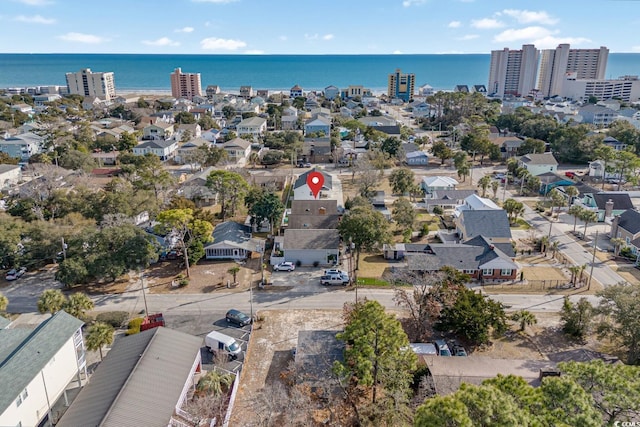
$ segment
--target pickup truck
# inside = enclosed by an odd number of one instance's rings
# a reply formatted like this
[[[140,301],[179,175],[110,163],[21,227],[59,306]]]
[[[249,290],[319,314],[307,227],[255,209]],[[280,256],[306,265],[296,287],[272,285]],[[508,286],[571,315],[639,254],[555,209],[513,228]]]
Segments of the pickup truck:
[[[325,275],[321,276],[320,281],[321,285],[329,286],[336,285],[348,285],[349,281],[348,278],[342,275],[336,275]]]

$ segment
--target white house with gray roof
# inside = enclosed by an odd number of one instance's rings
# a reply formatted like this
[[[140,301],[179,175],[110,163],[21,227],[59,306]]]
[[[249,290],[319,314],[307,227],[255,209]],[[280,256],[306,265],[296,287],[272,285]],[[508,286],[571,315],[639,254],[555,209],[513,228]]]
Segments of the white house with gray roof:
[[[238,136],[246,135],[250,135],[256,137],[265,133],[267,126],[267,122],[265,118],[255,116],[243,120],[237,124],[236,128],[236,132]]]
[[[552,153],[548,152],[549,153],[531,154],[526,154],[518,159],[518,166],[527,170],[531,175],[536,176],[546,173],[556,173],[557,169],[558,163]]]
[[[204,247],[206,259],[245,259],[250,256],[253,252],[260,252],[264,250],[264,239],[261,239],[252,237],[252,232],[251,227],[231,221],[227,221],[217,225],[212,234],[213,242],[208,244]]]
[[[57,425],[61,427],[97,426],[106,427],[176,426],[186,426],[184,419],[179,416],[190,392],[194,391],[198,375],[201,370],[201,356],[202,338],[165,328],[159,327],[124,338],[116,343],[92,375],[90,383],[81,391]]]
[[[340,237],[337,229],[287,229],[284,233],[284,237],[280,239],[276,238],[274,248],[283,252],[285,261],[307,265],[313,265],[317,263],[320,265],[331,265],[338,260]]]
[[[333,179],[332,175],[326,173],[315,168],[300,175],[293,184],[294,194],[294,200],[314,200],[316,199],[307,183],[307,177],[312,172],[318,172],[322,174],[324,178],[324,182],[321,190],[318,195],[318,199],[327,197],[325,195],[331,192],[333,188]]]
[[[17,158],[23,161],[27,161],[32,155],[42,152],[44,143],[44,138],[32,132],[25,133],[12,136],[0,141],[0,152],[5,152],[9,157]]]
[[[178,142],[174,140],[160,140],[154,140],[146,141],[134,147],[133,152],[134,155],[143,156],[149,153],[157,155],[162,162],[173,158],[178,148]]]
[[[71,382],[76,381],[79,387],[82,380],[87,378],[85,351],[81,327],[83,322],[63,311],[59,311],[34,328],[12,328],[0,329],[0,426],[37,426],[48,418],[50,422],[56,423],[56,414],[52,413],[52,408],[59,399],[67,399],[66,391]]]

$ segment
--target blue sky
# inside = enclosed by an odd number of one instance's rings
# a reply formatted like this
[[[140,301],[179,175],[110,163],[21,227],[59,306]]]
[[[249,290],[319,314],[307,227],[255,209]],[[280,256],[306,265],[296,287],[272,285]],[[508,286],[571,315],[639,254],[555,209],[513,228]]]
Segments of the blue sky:
[[[563,42],[579,48],[606,46],[613,52],[640,52],[640,38],[634,35],[640,23],[640,2],[625,0],[530,0],[172,0],[108,0],[104,1],[56,0],[0,0],[0,53],[72,53],[299,54],[485,53],[506,47],[515,49],[526,43],[534,43],[539,48],[552,48]]]

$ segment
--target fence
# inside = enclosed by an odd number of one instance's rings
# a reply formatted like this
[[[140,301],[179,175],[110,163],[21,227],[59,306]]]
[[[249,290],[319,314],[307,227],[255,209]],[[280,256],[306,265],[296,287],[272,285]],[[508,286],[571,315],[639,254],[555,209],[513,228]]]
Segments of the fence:
[[[504,290],[509,289],[516,290],[537,291],[560,290],[574,289],[581,288],[587,284],[584,282],[576,282],[576,285],[571,284],[569,279],[549,279],[545,280],[527,280],[512,282],[494,283],[496,284],[488,283],[482,284],[482,288],[485,290]]]

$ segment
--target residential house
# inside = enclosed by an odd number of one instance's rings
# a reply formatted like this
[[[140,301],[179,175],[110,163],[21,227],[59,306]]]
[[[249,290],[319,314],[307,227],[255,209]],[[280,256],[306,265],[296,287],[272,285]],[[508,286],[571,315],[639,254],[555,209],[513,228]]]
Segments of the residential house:
[[[247,85],[243,86],[240,86],[240,92],[239,90],[240,97],[245,99],[249,99],[254,96],[253,89],[251,86],[245,86]]]
[[[281,130],[296,130],[298,126],[298,119],[297,115],[283,115],[280,120],[281,122]]]
[[[265,100],[269,98],[269,90],[265,89],[258,89],[256,92],[256,96],[264,99]]]
[[[613,148],[617,151],[620,151],[625,149],[627,145],[624,143],[611,136],[606,136],[603,141],[603,144],[609,146]]]
[[[347,106],[344,106],[340,107],[340,116],[346,118],[353,118],[354,114],[354,111],[349,108],[345,107]]]
[[[416,151],[405,152],[406,164],[410,166],[424,166],[428,165],[428,155],[424,151],[418,150],[414,150]],[[404,144],[407,145],[409,144]]]
[[[436,190],[426,196],[429,196],[424,199],[424,208],[431,211],[433,207],[437,206],[443,209],[453,209],[457,206],[462,205],[467,197],[477,193],[477,190]]]
[[[171,138],[174,133],[174,125],[160,120],[153,121],[147,126],[143,127],[143,140],[155,140],[162,139],[166,140]]]
[[[499,210],[503,209],[494,203],[491,199],[481,197],[476,194],[472,194],[464,199],[463,203],[456,207],[455,212],[456,216],[458,216],[464,211]]]
[[[255,171],[250,174],[250,178],[248,180],[250,184],[256,186],[270,190],[279,191],[283,190],[289,181],[290,175],[288,174],[279,174],[275,175],[270,171]]]
[[[340,89],[335,86],[331,85],[324,88],[324,97],[329,100],[332,100],[340,96]]]
[[[203,169],[187,178],[181,185],[177,192],[177,194],[194,202],[198,207],[215,205],[217,202],[217,196],[207,185],[207,178],[209,175],[215,168],[211,166]]]
[[[578,115],[582,118],[581,122],[583,123],[592,124],[600,128],[607,127],[618,119],[618,113],[615,111],[599,105],[589,104],[582,107],[578,110]]]
[[[304,127],[305,135],[316,134],[322,133],[325,136],[330,136],[331,126],[331,120],[330,120],[323,116],[317,116],[316,118],[309,121],[305,123]]]
[[[429,96],[434,95],[435,91],[435,90],[432,86],[428,84],[424,84],[418,89],[418,93],[422,96]]]
[[[473,85],[471,88],[471,93],[479,93],[486,96],[487,94],[487,90],[485,85],[479,84],[481,85]]]
[[[232,162],[237,162],[243,159],[247,159],[251,152],[251,142],[248,141],[241,138],[235,138],[220,145],[227,152],[228,160]]]
[[[596,193],[584,193],[579,201],[582,206],[590,210],[597,212],[597,221],[602,222],[606,220],[622,214],[626,211],[634,208],[632,202],[628,193],[616,192],[598,192]]]
[[[541,153],[539,154],[526,154],[518,159],[518,166],[527,170],[531,175],[536,176],[549,172],[556,174],[558,163],[552,153]]]
[[[428,177],[423,177],[421,184],[422,189],[428,194],[431,194],[440,190],[455,190],[457,185],[459,184],[458,181],[453,178],[445,176],[430,176]]]
[[[377,127],[388,126],[396,126],[397,123],[396,120],[390,117],[380,116],[366,116],[358,119],[358,121],[362,123],[367,126]],[[351,108],[348,104],[347,107]]]
[[[303,162],[322,163],[333,162],[333,153],[329,136],[322,138],[305,138],[303,142],[302,153],[302,158],[297,160]],[[340,148],[337,154],[340,155]]]
[[[99,166],[113,166],[117,164],[118,157],[121,153],[118,151],[112,151],[110,152],[95,152],[91,153],[91,157],[95,160]]]
[[[390,137],[402,138],[401,131],[400,126],[398,125],[394,125],[392,126],[372,126],[375,130],[383,133]]]
[[[0,329],[0,426],[32,426],[56,424],[59,415],[51,410],[59,401],[68,402],[67,389],[71,389],[74,381],[78,387],[88,378],[82,329],[83,322],[61,310],[33,328],[8,328]]]
[[[57,425],[61,427],[94,426],[112,427],[155,426],[185,426],[183,407],[194,390],[201,373],[202,362],[201,357],[202,338],[186,334],[182,332],[162,327],[157,327],[123,338],[115,343],[104,359],[98,366],[90,381],[78,395]]]
[[[331,110],[327,108],[321,107],[317,107],[319,108],[314,108],[309,111],[309,113],[312,119],[314,119],[318,117],[323,117],[327,119],[331,122],[332,119]]]
[[[274,242],[274,249],[283,253],[284,260],[305,265],[331,265],[338,260],[340,243],[340,237],[337,229],[287,229],[282,237]]]
[[[421,101],[413,101],[409,106],[411,110],[411,114],[413,118],[431,117],[431,116],[435,115],[435,109],[433,109],[431,105],[425,102]]]
[[[193,138],[197,138],[201,137],[202,131],[201,127],[197,122],[192,124],[181,124],[177,125],[177,129],[176,130],[174,139],[178,140],[182,140],[184,135],[187,134],[189,135],[189,139]]]
[[[550,191],[555,188],[565,187],[572,186],[576,184],[573,180],[563,175],[559,175],[555,173],[550,172],[546,172],[541,174],[537,176],[540,180],[540,185],[539,194],[546,195]],[[565,191],[562,189],[563,193]]]
[[[456,232],[460,241],[465,242],[480,236],[488,240],[491,244],[495,245],[503,252],[509,256],[514,257],[515,255],[511,243],[512,238],[511,233],[510,226],[506,211],[500,209],[498,210],[463,210],[455,220]]]
[[[20,104],[14,104],[9,106],[10,110],[16,112],[20,112],[26,114],[32,114],[34,111],[32,106],[28,104],[22,103],[18,103]]]
[[[20,159],[22,161],[27,161],[33,155],[42,152],[44,143],[44,139],[43,137],[31,132],[11,136],[0,141],[0,152],[4,152],[11,157]]]
[[[640,254],[640,212],[630,209],[623,212],[622,214],[614,216],[611,226],[610,238],[620,238],[624,240],[623,246],[630,248],[633,254]]]
[[[495,128],[497,132],[491,136],[490,135],[490,140],[492,143],[500,148],[501,155],[503,159],[509,159],[507,158],[517,157],[518,153],[518,150],[524,141],[518,137],[512,136],[499,136],[499,131],[494,126],[491,128]]]
[[[205,92],[208,99],[213,99],[214,95],[220,94],[221,90],[219,86],[217,85],[208,85],[206,88]]]
[[[332,200],[325,199],[321,200],[292,200],[291,211],[284,220],[284,225],[289,229],[333,229],[337,228],[340,215],[337,209],[337,200]]]
[[[468,86],[466,85],[456,85],[454,88],[453,92],[469,93],[470,91]]]
[[[22,169],[20,165],[0,164],[0,189],[7,189],[15,185],[22,180]]]
[[[290,98],[304,97],[303,96],[303,90],[300,86],[296,84],[290,90]]]
[[[298,115],[298,111],[295,107],[291,106],[289,106],[284,108],[283,109],[282,114],[283,118],[285,116],[293,116],[297,117]]]
[[[405,253],[408,270],[432,273],[439,271],[443,267],[447,266],[469,275],[472,279],[487,283],[498,283],[516,280],[518,276],[519,266],[510,255],[503,252],[500,247],[492,243],[489,239],[479,236],[462,243],[451,243],[427,244],[424,253]],[[386,255],[390,257],[393,253],[389,248]]]
[[[162,162],[173,158],[178,147],[178,142],[174,140],[163,140],[151,140],[142,142],[133,148],[133,155],[143,156],[148,153],[152,153],[158,156]]]
[[[238,136],[249,135],[255,138],[256,137],[262,135],[266,132],[267,122],[265,118],[259,117],[254,116],[243,120],[237,124],[236,128],[236,132]]]
[[[182,164],[193,163],[195,159],[200,158],[193,155],[202,147],[208,148],[212,144],[207,140],[203,138],[198,137],[190,140],[177,148],[176,154],[174,160],[178,163]]]
[[[294,196],[294,200],[315,200],[316,198],[313,194],[307,183],[307,176],[312,172],[318,172],[322,174],[324,178],[324,182],[321,190],[318,194],[317,199],[324,198],[326,197],[325,192],[329,192],[333,190],[333,177],[321,170],[314,168],[313,169],[300,175],[293,184]]]
[[[371,203],[374,209],[382,214],[389,222],[392,218],[392,213],[386,204],[385,197],[385,191],[376,191],[376,192],[372,199],[371,198]]]
[[[252,237],[252,232],[251,227],[231,221],[226,221],[215,226],[212,234],[213,242],[206,244],[204,248],[206,259],[245,259],[251,256],[252,253],[264,251],[265,240]]]

